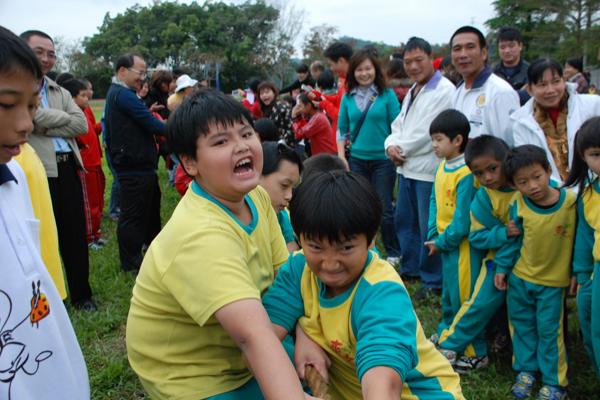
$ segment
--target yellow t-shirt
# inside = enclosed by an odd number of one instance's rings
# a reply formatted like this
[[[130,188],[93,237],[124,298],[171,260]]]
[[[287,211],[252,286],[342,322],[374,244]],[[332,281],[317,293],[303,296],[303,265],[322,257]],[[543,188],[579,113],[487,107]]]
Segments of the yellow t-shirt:
[[[213,314],[223,306],[242,299],[260,299],[273,282],[275,272],[286,260],[289,254],[268,194],[259,186],[244,197],[252,212],[253,218],[249,226],[243,225],[224,207],[193,182],[166,225],[150,246],[142,264],[133,292],[127,326],[127,347],[130,364],[153,399],[202,399],[236,389],[248,381],[252,375],[242,362],[242,353]]]
[[[26,176],[34,212],[35,218],[40,220],[40,239],[41,257],[56,286],[63,301],[67,296],[61,262],[59,254],[58,236],[46,172],[44,166],[32,146],[27,143],[21,146],[21,154],[14,158],[20,165],[24,171]]]
[[[175,93],[168,97],[167,103],[168,105],[169,106],[173,104],[179,103],[183,103],[184,97],[183,90],[182,91]]]

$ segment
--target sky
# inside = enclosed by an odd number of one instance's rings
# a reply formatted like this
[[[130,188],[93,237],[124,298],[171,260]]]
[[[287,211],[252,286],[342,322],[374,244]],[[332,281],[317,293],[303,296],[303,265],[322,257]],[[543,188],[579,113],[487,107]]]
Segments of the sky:
[[[310,27],[325,24],[337,27],[339,36],[347,36],[394,45],[398,45],[413,36],[419,36],[434,44],[447,42],[454,31],[464,25],[473,25],[486,33],[484,22],[493,17],[494,11],[490,0],[295,0],[284,0],[305,10],[306,19],[304,31],[300,34],[296,43],[300,44]],[[101,25],[107,11],[112,18],[135,4],[136,0],[60,0],[56,1],[40,0],[0,0],[0,24],[18,34],[26,30],[35,29],[43,31],[53,37],[61,36],[67,39],[78,39],[98,33],[97,27]],[[241,4],[244,0],[225,0],[226,3]],[[147,5],[151,2],[140,1],[140,5]],[[192,3],[186,0],[180,3]]]

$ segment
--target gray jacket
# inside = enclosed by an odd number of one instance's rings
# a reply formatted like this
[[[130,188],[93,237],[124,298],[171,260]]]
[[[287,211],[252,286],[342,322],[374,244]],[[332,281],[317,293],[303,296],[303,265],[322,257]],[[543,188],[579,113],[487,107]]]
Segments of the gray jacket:
[[[73,152],[78,168],[83,170],[83,165],[78,146],[75,139],[78,136],[84,135],[89,131],[86,117],[82,110],[75,103],[70,93],[45,76],[46,86],[46,97],[50,108],[46,109],[41,107],[41,102],[34,119],[34,131],[28,135],[28,141],[35,150],[44,166],[48,177],[58,177],[58,172],[55,152],[52,137],[62,137],[67,141]]]

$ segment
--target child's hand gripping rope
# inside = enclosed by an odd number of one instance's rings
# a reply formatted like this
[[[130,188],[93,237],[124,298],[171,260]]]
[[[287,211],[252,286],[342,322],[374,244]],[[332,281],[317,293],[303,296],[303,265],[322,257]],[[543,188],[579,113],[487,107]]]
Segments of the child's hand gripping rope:
[[[311,365],[306,365],[305,372],[305,378],[311,391],[313,396],[317,398],[328,400],[332,400],[331,396],[326,393],[328,388],[323,378],[316,369],[316,368]]]

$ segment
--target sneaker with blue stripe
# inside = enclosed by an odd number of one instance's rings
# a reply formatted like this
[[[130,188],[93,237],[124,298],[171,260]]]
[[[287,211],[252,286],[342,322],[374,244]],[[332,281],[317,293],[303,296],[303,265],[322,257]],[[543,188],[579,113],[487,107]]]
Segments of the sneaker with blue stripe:
[[[519,398],[525,398],[530,396],[535,382],[535,378],[530,374],[526,372],[520,372],[517,377],[516,382],[512,387],[510,392],[514,397]]]
[[[548,385],[546,385],[541,388],[539,392],[539,396],[537,400],[567,400],[566,390],[562,390],[555,387]]]

